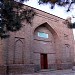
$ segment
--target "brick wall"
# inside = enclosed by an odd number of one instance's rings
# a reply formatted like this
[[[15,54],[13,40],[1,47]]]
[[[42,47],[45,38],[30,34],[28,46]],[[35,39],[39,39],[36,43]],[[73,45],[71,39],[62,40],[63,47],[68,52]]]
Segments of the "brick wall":
[[[64,64],[68,65],[68,63],[70,63],[69,66],[71,66],[70,69],[72,66],[73,61],[74,63],[74,57],[73,59],[74,53],[74,48],[73,43],[74,39],[73,38],[73,34],[72,30],[67,27],[68,26],[63,23],[64,19],[62,19],[53,15],[47,13],[33,8],[34,10],[37,14],[35,15],[31,25],[27,23],[26,22],[25,20],[22,22],[23,26],[20,31],[14,32],[10,32],[10,38],[6,39],[7,40],[3,39],[2,42],[3,49],[1,49],[2,53],[3,53],[3,57],[0,61],[3,60],[3,64],[6,64],[6,58],[8,58],[8,60],[7,61],[10,66],[10,72],[14,72],[15,73],[19,72],[20,69],[23,70],[24,67],[24,70],[31,72],[36,71],[41,69],[40,56],[41,53],[43,53],[47,54],[48,58],[47,57],[48,61],[48,68],[50,69],[51,67],[56,69],[61,68],[59,69],[63,69],[66,67],[64,66],[63,68],[62,64]],[[37,35],[37,33],[38,31],[47,33],[49,35],[48,39],[39,38]],[[26,7],[30,8],[32,7],[24,6],[23,9],[27,8]],[[49,66],[52,64],[54,66]],[[30,64],[33,64],[31,67]],[[29,65],[27,68],[28,63]],[[1,54],[0,56],[2,56]],[[28,67],[28,71],[27,69]],[[20,71],[22,72],[24,71]],[[21,64],[23,65],[20,65]],[[12,66],[13,65],[15,66]],[[67,67],[68,69],[68,66]]]

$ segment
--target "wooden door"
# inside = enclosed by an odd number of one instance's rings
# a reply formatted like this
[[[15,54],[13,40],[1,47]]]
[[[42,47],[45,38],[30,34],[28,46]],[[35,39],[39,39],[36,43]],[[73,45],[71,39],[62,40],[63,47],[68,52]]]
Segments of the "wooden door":
[[[48,63],[47,58],[47,54],[41,54],[41,69],[48,69]]]

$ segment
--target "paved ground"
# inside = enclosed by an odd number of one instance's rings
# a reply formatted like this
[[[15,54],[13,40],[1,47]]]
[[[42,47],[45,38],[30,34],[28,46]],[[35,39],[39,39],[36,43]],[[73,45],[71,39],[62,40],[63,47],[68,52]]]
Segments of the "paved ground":
[[[41,72],[30,74],[9,74],[12,75],[75,75],[75,71],[71,70],[64,70],[60,71],[62,70],[56,70],[58,71],[53,71]]]

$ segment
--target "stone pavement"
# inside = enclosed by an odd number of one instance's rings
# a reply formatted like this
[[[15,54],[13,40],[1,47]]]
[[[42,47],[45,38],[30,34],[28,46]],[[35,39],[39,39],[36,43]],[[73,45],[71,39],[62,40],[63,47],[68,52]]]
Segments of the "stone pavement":
[[[12,75],[75,75],[75,71],[71,70],[59,70],[55,71],[51,71],[43,72],[45,71],[36,73],[30,74],[9,74]]]

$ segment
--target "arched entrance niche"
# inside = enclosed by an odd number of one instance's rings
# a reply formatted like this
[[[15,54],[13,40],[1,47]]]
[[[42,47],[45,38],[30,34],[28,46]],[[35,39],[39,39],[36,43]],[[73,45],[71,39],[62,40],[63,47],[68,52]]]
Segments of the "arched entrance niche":
[[[46,22],[47,23],[45,23],[41,25],[36,28],[35,27],[34,34],[34,40],[32,41],[34,41],[33,45],[34,51],[34,64],[37,65],[42,69],[56,69],[56,64],[59,64],[57,63],[56,63],[60,56],[59,57],[60,51],[57,49],[59,49],[58,42],[59,42],[58,39],[59,41],[58,36],[57,34],[51,26]]]
[[[23,47],[24,41],[23,43],[24,39],[16,37],[15,38],[15,42],[14,53],[13,60],[13,64],[24,64],[24,52]]]

